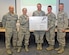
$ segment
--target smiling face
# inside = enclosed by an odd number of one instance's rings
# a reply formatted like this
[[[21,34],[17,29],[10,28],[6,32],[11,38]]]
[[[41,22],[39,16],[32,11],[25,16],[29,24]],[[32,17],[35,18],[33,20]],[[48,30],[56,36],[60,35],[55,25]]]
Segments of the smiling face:
[[[51,14],[52,9],[51,5],[50,7],[49,5],[47,9],[49,14],[50,12]]]

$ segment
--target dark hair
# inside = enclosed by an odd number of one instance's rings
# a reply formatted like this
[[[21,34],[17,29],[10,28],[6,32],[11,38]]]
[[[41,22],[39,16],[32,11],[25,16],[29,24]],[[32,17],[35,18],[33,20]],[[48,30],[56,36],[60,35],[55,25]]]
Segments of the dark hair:
[[[51,5],[47,6],[50,7],[52,10],[52,6]]]

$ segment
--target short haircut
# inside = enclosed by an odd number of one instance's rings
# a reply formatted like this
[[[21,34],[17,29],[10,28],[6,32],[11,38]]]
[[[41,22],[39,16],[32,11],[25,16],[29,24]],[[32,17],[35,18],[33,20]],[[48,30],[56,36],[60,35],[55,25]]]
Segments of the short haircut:
[[[52,10],[52,6],[51,5],[47,6],[50,7]]]
[[[41,3],[36,4],[39,5],[41,5]]]
[[[22,11],[25,9],[27,10],[27,8],[23,8]]]
[[[59,5],[64,5],[64,3],[59,3]]]

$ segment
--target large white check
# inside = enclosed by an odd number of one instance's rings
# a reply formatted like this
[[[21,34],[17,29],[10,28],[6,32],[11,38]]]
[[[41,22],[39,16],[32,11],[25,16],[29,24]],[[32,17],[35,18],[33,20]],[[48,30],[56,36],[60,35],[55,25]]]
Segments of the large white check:
[[[48,28],[48,20],[47,16],[31,16],[33,17],[29,17],[29,30],[33,30],[40,31],[46,31]]]

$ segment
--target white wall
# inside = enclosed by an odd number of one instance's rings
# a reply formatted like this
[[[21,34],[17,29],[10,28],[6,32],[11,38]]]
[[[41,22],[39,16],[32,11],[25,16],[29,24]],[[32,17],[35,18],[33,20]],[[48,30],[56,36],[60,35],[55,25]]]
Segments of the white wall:
[[[21,8],[23,8],[21,5],[21,0],[16,0],[17,4],[17,13],[19,16],[23,13],[22,12]],[[55,0],[57,1],[56,4],[57,8],[56,6],[56,12],[58,12],[58,8],[59,0]],[[32,9],[30,8],[28,8],[28,14],[29,12],[30,14],[29,13],[29,17],[31,13],[30,12],[30,10],[29,9]],[[46,10],[45,10],[46,8],[45,6],[45,9],[43,8],[45,11],[46,12]],[[53,10],[55,11],[54,7]],[[25,5],[25,7],[26,7],[26,6]],[[36,6],[35,5],[35,7],[36,7]],[[43,7],[43,6],[42,5],[42,7]],[[34,10],[34,7],[33,8]],[[32,12],[32,11],[31,10],[31,12]]]
[[[11,4],[12,5],[15,7],[15,0],[0,0],[0,23],[2,20],[3,15],[7,13],[8,12],[8,8]]]
[[[8,8],[11,4],[12,5],[15,7],[15,0],[0,0],[0,23],[2,20],[3,15],[7,13],[8,12]],[[21,12],[20,1],[21,0],[16,0],[17,4],[16,3],[17,9],[17,14],[22,13]],[[59,0],[57,0],[57,12],[58,10],[58,4]],[[18,15],[20,16],[22,14]]]

